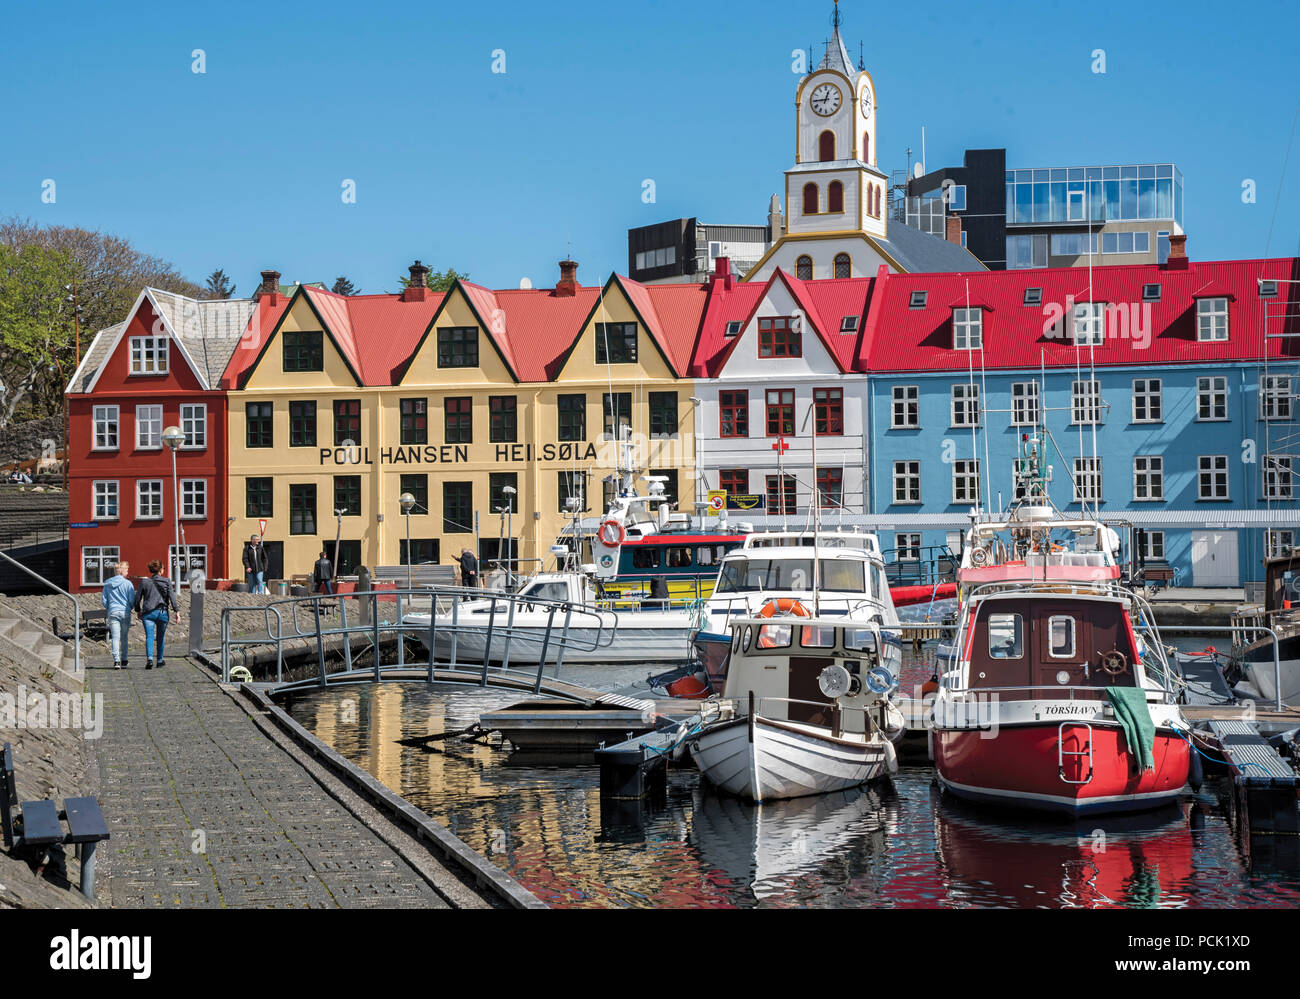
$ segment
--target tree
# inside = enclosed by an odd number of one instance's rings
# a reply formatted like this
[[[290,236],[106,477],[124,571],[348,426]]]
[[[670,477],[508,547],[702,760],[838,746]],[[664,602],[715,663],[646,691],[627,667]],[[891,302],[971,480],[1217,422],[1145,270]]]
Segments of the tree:
[[[64,278],[73,270],[68,254],[31,245],[17,249],[0,244],[0,386],[0,429],[10,425],[21,406],[36,411],[36,415],[50,415],[59,411],[62,389],[76,366],[72,306],[64,289]]]
[[[233,297],[235,292],[235,286],[229,280],[222,269],[216,269],[207,279],[204,297],[208,299],[229,299]]]
[[[432,291],[443,292],[450,290],[456,280],[468,280],[469,276],[468,272],[462,273],[450,267],[445,271],[431,271],[427,277],[427,284]],[[400,278],[401,285],[404,289],[410,282],[409,276]]]
[[[332,286],[331,291],[336,294],[346,296],[351,296],[359,294],[359,290],[344,276],[339,276]]]

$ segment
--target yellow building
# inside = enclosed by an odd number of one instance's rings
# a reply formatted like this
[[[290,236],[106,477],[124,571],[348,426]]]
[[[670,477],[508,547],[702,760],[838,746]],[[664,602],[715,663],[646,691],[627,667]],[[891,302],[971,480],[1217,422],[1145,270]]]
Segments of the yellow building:
[[[343,296],[301,285],[288,300],[278,294],[278,275],[267,271],[251,331],[226,371],[230,415],[228,576],[242,579],[242,543],[264,529],[272,579],[308,573],[323,547],[341,538],[338,572],[406,564],[406,525],[397,497],[407,491],[416,498],[409,529],[415,562],[449,562],[467,547],[488,562],[508,554],[512,537],[523,570],[543,559],[566,525],[565,500],[580,495],[587,516],[597,516],[609,502],[603,481],[616,472],[616,429],[630,425],[639,468],[666,476],[668,494],[688,510],[695,499],[694,382],[686,377],[708,290],[698,285],[649,288],[614,275],[600,288],[579,286],[574,262],[566,261],[552,289],[494,291],[459,280],[445,295],[426,288],[427,267],[413,265],[411,285],[400,295]]]

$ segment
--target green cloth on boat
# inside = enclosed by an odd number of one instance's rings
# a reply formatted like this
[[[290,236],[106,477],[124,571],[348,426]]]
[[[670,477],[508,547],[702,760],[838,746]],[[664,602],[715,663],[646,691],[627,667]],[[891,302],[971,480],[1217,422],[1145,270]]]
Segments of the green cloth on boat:
[[[1106,688],[1107,695],[1114,710],[1115,716],[1122,728],[1129,751],[1138,764],[1138,773],[1154,768],[1154,744],[1155,726],[1150,713],[1144,689],[1135,687],[1110,686]]]

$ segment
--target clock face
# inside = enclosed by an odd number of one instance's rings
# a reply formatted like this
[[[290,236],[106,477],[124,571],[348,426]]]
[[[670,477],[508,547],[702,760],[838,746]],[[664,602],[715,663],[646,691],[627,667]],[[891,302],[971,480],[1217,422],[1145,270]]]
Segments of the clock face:
[[[834,85],[827,83],[818,86],[813,92],[810,102],[812,109],[821,116],[827,116],[839,109],[841,101],[840,91]]]
[[[870,92],[864,88],[861,97],[861,106],[863,117],[869,117],[871,113],[871,108],[872,104]]]

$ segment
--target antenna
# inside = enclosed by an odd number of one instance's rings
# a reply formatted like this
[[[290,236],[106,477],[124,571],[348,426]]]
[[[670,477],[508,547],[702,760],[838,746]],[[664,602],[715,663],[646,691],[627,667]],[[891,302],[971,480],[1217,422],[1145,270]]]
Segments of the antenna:
[[[859,46],[860,51],[859,56],[859,71],[865,71],[865,65],[863,53],[863,44],[860,39]]]

